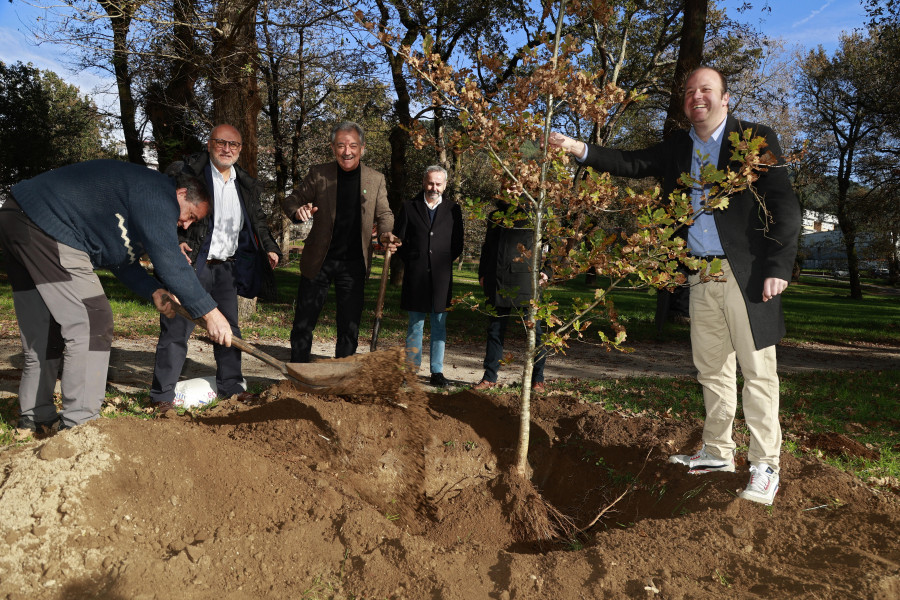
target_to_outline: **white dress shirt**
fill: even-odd
[[[240,201],[236,187],[236,173],[234,167],[230,167],[230,172],[227,182],[219,170],[213,166],[211,167],[214,192],[214,225],[208,258],[215,260],[225,260],[234,256],[238,245],[238,237],[242,227],[242,213],[240,205]]]

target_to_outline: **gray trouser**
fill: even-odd
[[[113,329],[112,310],[86,253],[58,242],[43,233],[19,208],[13,199],[8,199],[0,209],[0,243],[4,250],[24,354],[24,367],[19,389],[20,423],[50,423],[58,416],[52,395],[61,361],[64,365],[61,381],[62,401],[62,426],[69,427],[83,423],[98,416],[104,398]]]

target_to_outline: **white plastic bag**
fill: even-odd
[[[179,381],[174,388],[175,393],[174,402],[177,407],[190,408],[205,405],[211,402],[217,398],[216,380],[216,376],[209,376]],[[246,378],[240,383],[245,392],[247,388]]]

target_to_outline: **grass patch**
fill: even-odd
[[[800,285],[791,285],[783,296],[789,341],[837,344],[867,343],[900,345],[900,295],[867,292],[862,300],[850,300],[846,283],[819,277],[802,277]],[[277,301],[259,302],[255,313],[241,325],[244,337],[252,340],[256,337],[285,339],[289,337],[300,276],[298,261],[276,269]],[[107,271],[99,270],[98,275],[110,301],[115,317],[115,335],[120,337],[157,336],[159,331],[158,314],[150,303],[136,296]],[[617,289],[612,295],[620,321],[627,329],[629,342],[656,340],[655,314],[656,292],[644,289]],[[460,305],[449,313],[447,326],[448,342],[451,346],[484,340],[487,319],[483,314]],[[403,343],[409,316],[400,309],[400,286],[387,286],[380,338],[387,344]],[[582,276],[563,285],[552,286],[546,290],[546,297],[566,309],[575,298],[592,298],[594,288]],[[366,337],[371,333],[383,259],[375,256],[369,282],[365,289],[365,308],[360,326],[361,336]],[[18,335],[10,287],[4,271],[0,275],[0,335]],[[336,307],[333,290],[327,299],[314,334],[316,339],[334,340],[336,335]],[[470,293],[481,299],[477,277],[477,265],[467,264],[463,269],[454,271],[454,296]],[[690,338],[688,325],[669,323],[665,331],[666,339],[687,342]],[[595,341],[597,329],[605,323],[605,314],[599,313],[589,319],[594,323],[585,336]],[[508,334],[512,340],[524,336],[522,328],[510,326]]]
[[[884,293],[872,293],[870,288],[865,288],[862,300],[850,299],[847,284],[823,278],[801,277],[800,284],[789,287],[783,302],[789,341],[814,342],[833,344],[866,343],[900,345],[900,295]]]

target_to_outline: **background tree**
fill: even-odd
[[[76,87],[65,83],[53,72],[40,70],[20,62],[10,65],[0,62],[0,196],[6,195],[15,183],[35,176],[45,171],[69,164],[99,158],[111,158],[116,156],[110,147],[110,129],[92,101],[82,96]]]
[[[133,34],[132,27],[142,3],[134,0],[70,0],[64,3],[38,3],[38,7],[44,9],[44,16],[31,26],[31,31],[37,41],[65,45],[71,50],[64,55],[64,60],[75,69],[92,69],[110,73],[115,79],[119,103],[119,113],[116,117],[120,124],[129,161],[139,164],[145,164],[142,128],[138,121],[138,104],[133,86],[135,74],[133,58],[145,41],[138,40]]]
[[[811,52],[801,62],[797,83],[803,121],[810,148],[807,158],[814,170],[834,176],[836,185],[830,198],[830,208],[837,217],[847,254],[851,298],[862,298],[857,240],[860,227],[858,204],[865,202],[866,192],[853,193],[854,184],[858,184],[860,163],[864,155],[878,153],[886,123],[885,116],[877,110],[878,96],[891,87],[886,79],[894,76],[879,67],[877,43],[857,33],[842,38],[840,48],[830,59],[822,48]]]

